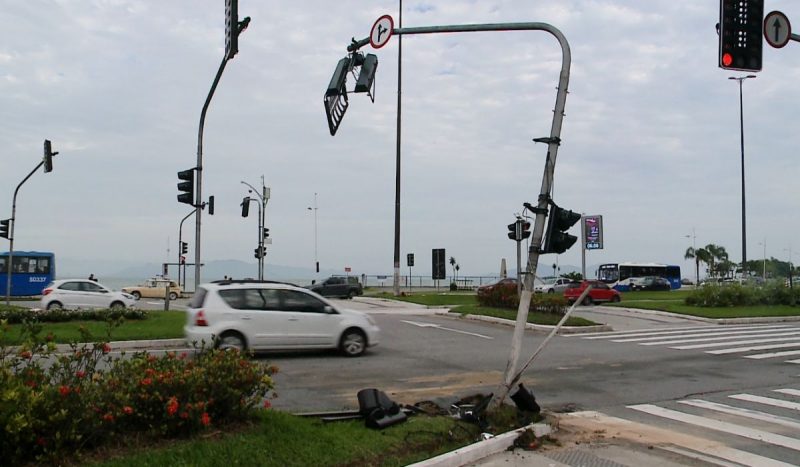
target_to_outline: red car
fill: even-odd
[[[611,288],[605,283],[598,281],[583,281],[579,283],[571,284],[564,292],[564,298],[570,303],[575,302],[580,296],[590,283],[592,287],[582,304],[585,305],[590,305],[596,302],[619,302],[621,299],[621,294],[616,290]]]

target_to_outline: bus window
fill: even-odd
[[[35,273],[40,274],[49,274],[50,267],[49,264],[50,263],[49,258],[43,257],[39,257],[38,261],[34,258],[31,259],[36,262]]]
[[[7,258],[5,257],[0,257],[0,273],[7,273],[7,265],[6,267],[7,262]]]

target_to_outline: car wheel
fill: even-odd
[[[170,292],[169,297],[170,300],[176,300],[178,297],[178,295],[174,292]]]
[[[353,299],[354,295],[354,293],[351,289],[351,291],[349,291],[346,297],[348,299]]]
[[[110,308],[111,310],[118,311],[124,310],[126,307],[124,303],[118,301],[114,301],[116,302],[111,303]]]
[[[621,301],[621,297],[617,295],[614,295],[611,300],[612,303],[617,303]]]
[[[592,296],[586,296],[583,301],[582,304],[586,306],[589,306],[593,304],[593,299],[590,297]]]
[[[237,332],[226,332],[221,335],[217,342],[217,348],[224,350],[235,349],[241,352],[246,349],[246,344],[245,340],[243,336]]]
[[[355,357],[363,354],[367,346],[367,340],[365,334],[360,329],[347,329],[343,335],[340,342],[340,349],[347,357]]]
[[[136,300],[139,300],[141,297],[141,293],[138,291],[134,291],[130,293]]]
[[[555,291],[554,289],[550,289],[546,292],[549,293],[554,293]]]
[[[59,302],[55,301],[52,301],[47,305],[46,309],[49,310],[61,310],[63,309],[63,305]]]

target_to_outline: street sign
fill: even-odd
[[[351,272],[351,267],[345,267],[344,269],[347,273]]]
[[[585,249],[589,250],[598,249],[603,249],[602,216],[598,215],[593,216],[583,216],[583,228]]]
[[[384,15],[379,17],[374,24],[370,33],[370,44],[374,49],[378,49],[384,46],[390,38],[393,32],[393,18],[389,15]]]
[[[446,279],[445,254],[445,249],[441,248],[442,249],[432,249],[432,280]]]
[[[791,34],[791,28],[790,23],[786,15],[779,11],[772,11],[765,16],[763,25],[764,37],[771,46],[775,48],[782,48],[789,42]]]
[[[408,255],[407,253],[407,266],[409,267],[413,267],[414,265],[414,255],[413,253],[409,253]]]

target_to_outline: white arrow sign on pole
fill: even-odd
[[[765,38],[770,45],[775,48],[782,48],[787,44],[791,36],[791,28],[790,23],[786,15],[779,11],[772,11],[765,16],[763,26],[763,30]]]

